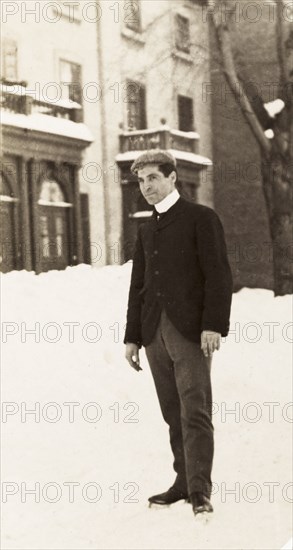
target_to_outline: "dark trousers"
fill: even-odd
[[[169,426],[170,442],[174,458],[174,469],[177,474],[174,486],[181,491],[190,494],[199,491],[209,497],[211,490],[211,473],[214,447],[213,442],[213,427],[211,417],[212,399],[210,373],[211,359],[205,358],[199,344],[190,341],[181,335],[168,318],[163,309],[154,340],[146,348],[146,353],[153,377],[163,417]]]

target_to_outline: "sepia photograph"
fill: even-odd
[[[293,0],[1,0],[1,177],[0,181],[1,407],[1,550],[293,550],[293,198]]]

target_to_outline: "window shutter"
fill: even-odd
[[[73,85],[71,90],[70,91],[70,99],[80,104],[82,104],[82,80],[81,69],[81,65],[72,63],[71,62],[72,80]]]
[[[178,112],[179,126],[179,130],[188,132],[194,130],[194,123],[193,104],[193,99],[185,96],[179,95],[178,98]]]
[[[69,99],[77,103],[82,104],[82,69],[81,65],[64,60],[60,60],[60,80],[63,87],[63,99]]]
[[[188,18],[184,17],[177,13],[176,18],[176,47],[177,49],[185,52],[188,53],[190,52],[190,23]]]
[[[127,108],[128,128],[133,129],[139,130],[147,128],[146,113],[146,94],[145,87],[139,83],[132,81],[128,81],[126,87]]]
[[[139,103],[140,121],[140,125],[139,129],[146,129],[147,125],[146,118],[146,91],[145,87],[141,86],[140,85],[139,92]]]

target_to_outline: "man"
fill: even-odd
[[[166,492],[149,497],[150,504],[168,505],[182,499],[191,501],[194,514],[214,511],[210,502],[213,453],[213,427],[211,418],[212,400],[210,374],[211,360],[214,350],[219,350],[221,337],[228,334],[232,287],[231,271],[228,263],[223,229],[218,217],[212,209],[187,201],[180,196],[176,188],[176,160],[167,151],[151,150],[140,155],[130,169],[137,175],[141,192],[148,203],[155,206],[151,219],[139,227],[134,257],[129,295],[125,339],[127,360],[134,369],[141,370],[139,363],[139,348],[144,346],[153,377],[163,417],[169,426],[171,448],[174,456],[174,469],[177,475],[174,484]]]

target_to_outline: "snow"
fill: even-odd
[[[274,131],[272,129],[268,129],[264,132],[265,134],[265,136],[269,139],[273,139],[274,137]]]
[[[76,139],[90,143],[94,139],[88,127],[83,123],[77,123],[63,118],[59,118],[42,114],[35,114],[27,115],[9,112],[3,110],[1,114],[1,121],[2,125],[12,126],[30,130],[65,136],[71,138]]]
[[[170,130],[169,126],[165,125],[161,125],[161,126],[153,128],[148,129],[134,130],[124,131],[120,133],[121,136],[125,136],[127,137],[151,134],[160,132],[165,131],[170,131]]]
[[[153,213],[153,211],[151,210],[147,210],[145,211],[138,211],[130,215],[131,218],[138,218],[151,217]]]
[[[7,195],[0,195],[0,202],[18,202],[19,199],[17,198],[11,197]]]
[[[293,550],[293,538],[291,538],[282,548],[281,550]]]
[[[65,207],[69,208],[73,206],[71,205],[73,204],[61,201],[50,201],[39,199],[38,202],[39,205],[48,206],[61,207]]]
[[[181,501],[166,509],[148,509],[147,497],[168,488],[174,479],[167,427],[162,420],[153,383],[143,349],[141,353],[142,372],[138,373],[129,367],[124,357],[123,335],[131,264],[100,267],[82,266],[37,275],[24,271],[2,274],[2,390],[3,410],[9,413],[2,423],[2,487],[12,493],[3,504],[2,548],[7,550],[124,549],[269,550],[281,549],[290,538],[292,489],[287,488],[291,480],[292,406],[292,375],[290,362],[292,334],[290,327],[292,300],[289,296],[276,298],[269,290],[243,289],[233,296],[231,333],[215,356],[212,370],[215,432],[214,495],[212,500],[215,510],[208,524],[194,518],[189,504]],[[40,418],[25,413],[25,409],[40,409]],[[40,491],[39,503],[33,494],[24,494],[33,487]],[[74,495],[69,499],[69,484],[76,483]]]
[[[173,155],[177,160],[181,160],[189,162],[197,165],[201,165],[205,166],[212,165],[212,161],[208,158],[201,155],[189,152],[171,149],[166,150]],[[134,161],[137,157],[143,153],[143,151],[128,151],[123,153],[119,153],[115,158],[116,162],[121,162]]]
[[[281,112],[285,105],[284,101],[280,99],[276,99],[272,101],[265,103],[264,106],[266,109],[269,115],[273,118],[278,114]]]
[[[176,136],[188,138],[193,139],[199,139],[200,137],[200,135],[196,132],[186,132],[174,129],[170,130],[170,132],[172,135],[176,135]]]
[[[26,88],[21,85],[8,85],[0,84],[0,91],[6,93],[23,96],[26,95]]]
[[[14,95],[27,96],[32,97],[36,100],[42,102],[47,103],[50,105],[54,105],[68,109],[82,109],[80,104],[69,99],[56,98],[53,100],[46,96],[41,93],[40,89],[30,90],[20,85],[6,85],[0,84],[0,91],[4,93],[8,93]],[[59,91],[61,92],[61,86]]]
[[[162,125],[156,128],[137,130],[124,131],[119,135],[126,136],[130,136],[128,137],[134,136],[144,135],[165,131],[167,131],[174,135],[191,139],[199,139],[200,135],[196,132],[186,132],[174,129],[172,129],[167,125]]]
[[[169,152],[174,155],[177,160],[182,160],[190,162],[195,164],[204,165],[208,166],[213,164],[211,159],[208,158],[201,155],[179,150],[171,149],[170,148]]]

